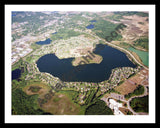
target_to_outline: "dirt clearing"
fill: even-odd
[[[43,104],[42,109],[55,115],[77,115],[79,112],[79,107],[72,102],[66,95],[62,94],[55,94],[47,103]]]

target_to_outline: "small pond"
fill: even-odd
[[[94,22],[98,22],[96,20],[93,20],[89,21],[93,23]]]
[[[41,45],[43,45],[50,44],[52,40],[49,38],[43,41],[40,41],[36,42],[36,44]]]
[[[12,80],[20,78],[21,74],[21,70],[20,69],[16,69],[12,71]]]
[[[93,29],[95,27],[93,26],[95,25],[91,24],[85,27],[88,29]]]

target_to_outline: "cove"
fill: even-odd
[[[49,38],[43,41],[40,41],[36,42],[36,44],[41,45],[50,44],[52,40]]]
[[[98,44],[100,45],[97,45],[94,51],[95,54],[98,54],[102,56],[103,58],[102,62],[99,64],[87,64],[76,66],[72,66],[71,62],[75,58],[60,59],[54,54],[48,54],[43,56],[36,62],[40,72],[46,72],[51,74],[56,77],[60,78],[62,81],[71,82],[75,81],[80,82],[100,82],[106,80],[110,77],[111,71],[113,69],[119,67],[131,67],[135,68],[136,66],[127,58],[126,54],[116,49],[106,45],[103,45],[104,48],[100,50],[99,51],[99,47],[102,47],[102,44]]]

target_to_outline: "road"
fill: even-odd
[[[106,44],[113,47],[123,51],[127,53],[133,58],[136,63],[143,67],[145,68],[143,69],[149,70],[148,67],[147,67],[141,63],[139,62],[138,61],[129,51],[123,48],[109,42],[108,42],[104,39],[97,36],[97,35],[90,32],[87,32],[83,31],[85,33],[89,34],[94,37],[95,37],[99,40],[103,40]],[[76,30],[81,32],[83,32],[80,30]]]
[[[121,99],[119,100],[122,101],[126,103],[127,103],[127,109],[129,109],[133,114],[134,115],[148,115],[148,113],[142,112],[138,112],[138,113],[133,110],[130,105],[130,101],[135,98],[147,96],[148,94],[147,89],[147,85],[142,85],[144,88],[144,93],[142,95],[134,96],[128,99],[129,100]],[[106,102],[107,106],[109,106],[109,102],[108,102],[110,98],[114,98],[116,97],[108,96],[109,97],[105,98],[104,97],[100,99]],[[124,108],[126,108],[125,106]]]
[[[138,96],[134,96],[128,99],[127,104],[128,109],[135,115],[139,115],[143,114],[144,115],[148,115],[148,113],[140,112],[141,113],[136,113],[130,106],[130,101],[135,98],[147,96],[148,94],[147,90],[147,86],[144,86],[143,84],[144,89],[144,93],[143,94]]]
[[[89,32],[90,33],[86,33],[89,34],[99,39],[99,40],[103,40],[106,44],[115,48],[121,50],[130,55],[130,57],[132,57],[136,63],[143,67],[144,69],[149,70],[149,68],[144,65],[137,60],[129,51],[125,49],[114,44],[108,42],[104,39],[100,38],[96,35]],[[128,99],[129,100],[124,100],[122,99],[120,100],[127,103],[127,107],[133,114],[134,115],[148,115],[148,113],[141,112],[139,113],[135,112],[130,106],[130,101],[134,98],[139,97],[143,97],[147,95],[148,95],[147,88],[148,85],[141,85],[144,86],[144,90],[145,88],[144,94],[138,96],[134,96]],[[109,105],[108,99],[110,98],[114,98],[110,96],[106,98],[103,97],[102,100],[104,100],[106,103],[108,107]]]
[[[145,66],[139,62],[137,60],[129,51],[123,48],[111,43],[106,42],[108,41],[102,40],[104,41],[109,45],[113,47],[121,50],[126,52],[127,53],[133,58],[136,63],[143,67],[144,67],[144,69],[148,70],[148,67]]]

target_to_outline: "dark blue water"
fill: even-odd
[[[53,33],[51,34],[53,35],[58,33],[59,32],[55,32]]]
[[[95,27],[93,26],[95,25],[91,24],[85,27],[88,29],[93,29]]]
[[[36,44],[41,45],[43,45],[50,44],[52,40],[49,38],[44,41],[40,41],[36,42]]]
[[[89,21],[93,23],[98,21],[94,20],[91,20],[92,21]]]
[[[12,14],[12,18],[14,16],[16,16],[16,14]]]
[[[106,45],[97,45],[96,49],[95,49],[94,53],[101,55],[103,57],[103,61],[99,64],[86,64],[78,66],[72,66],[72,64],[71,63],[74,58],[63,59],[59,59],[53,54],[48,54],[43,56],[37,61],[37,65],[40,71],[43,72],[47,72],[53,75],[54,76],[58,77],[63,81],[74,81],[93,82],[100,82],[108,79],[111,73],[111,70],[117,67],[136,67],[127,57],[124,53],[118,50],[113,48]],[[90,53],[90,57],[92,58],[93,57]],[[84,60],[85,63],[87,63],[87,60]]]
[[[16,12],[14,11],[12,11],[12,17],[16,16]]]
[[[12,71],[12,80],[20,78],[21,74],[21,70],[20,69],[16,69]]]

